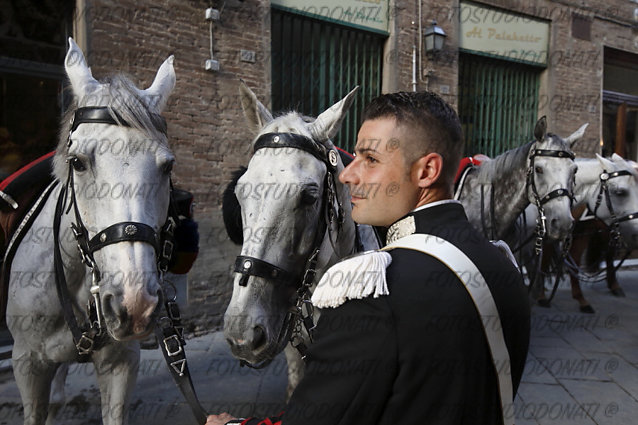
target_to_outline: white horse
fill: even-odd
[[[288,343],[292,336],[295,344],[308,345],[308,336],[298,320],[300,314],[317,318],[317,311],[306,313],[310,293],[326,269],[342,258],[358,251],[357,240],[367,249],[378,248],[371,226],[356,226],[351,217],[349,189],[338,181],[338,174],[345,168],[331,140],[337,132],[345,115],[355,96],[355,90],[314,119],[292,112],[276,118],[259,102],[253,92],[242,83],[240,89],[242,105],[251,128],[258,136],[251,142],[255,151],[245,172],[237,182],[234,193],[241,208],[241,221],[243,228],[243,244],[235,268],[233,294],[224,318],[224,333],[234,355],[250,365],[257,366],[268,362],[285,347],[289,366],[289,394],[301,378],[303,372],[297,351]]]
[[[170,174],[174,158],[167,144],[165,123],[160,114],[175,84],[172,55],[162,64],[150,88],[141,91],[126,79],[117,75],[102,83],[94,79],[78,46],[71,39],[64,65],[76,99],[63,120],[61,135],[54,160],[55,186],[29,231],[33,234],[48,229],[49,238],[25,237],[17,248],[11,269],[7,315],[8,326],[14,339],[12,359],[14,373],[24,406],[24,424],[44,424],[47,417],[51,382],[60,364],[83,358],[94,363],[101,395],[103,424],[126,424],[130,395],[136,380],[139,358],[139,339],[148,336],[155,324],[154,313],[158,304],[161,277],[158,267],[160,232],[167,219],[170,193]],[[66,277],[68,308],[82,334],[80,338],[73,334],[66,322],[56,284],[61,275]],[[79,240],[85,246],[86,266],[75,238],[69,230],[72,225],[80,233]],[[63,273],[56,272],[55,257]],[[85,352],[81,357],[76,344]]]
[[[570,200],[575,172],[577,168],[570,145],[582,136],[582,128],[566,139],[546,132],[546,124],[544,116],[536,124],[534,132],[535,140],[515,149],[508,151],[469,170],[454,196],[463,204],[471,224],[491,240],[502,239],[511,244],[508,234],[519,216],[530,203],[542,209],[546,217],[544,230],[549,238],[557,240],[565,237],[571,231],[573,220],[570,211]]]
[[[576,266],[580,266],[584,262],[595,262],[587,265],[595,269],[603,258],[607,261],[606,271],[608,288],[615,296],[625,296],[616,279],[613,263],[614,249],[610,247],[610,230],[617,232],[623,247],[630,250],[638,248],[638,173],[633,165],[615,153],[609,160],[598,155],[594,158],[576,158],[578,168],[574,191],[575,202],[572,209],[577,220],[569,252]],[[578,301],[580,312],[594,313],[593,309],[584,296],[580,287],[578,270],[570,274],[572,297]],[[526,219],[528,223],[535,221],[536,211],[530,207],[525,210]],[[535,294],[540,295],[539,304],[548,306],[549,302],[544,298],[543,294]],[[582,257],[585,252],[591,257],[588,261]],[[527,233],[531,234],[534,230],[528,226]],[[544,261],[544,270],[547,266],[547,261]],[[549,252],[555,256],[560,253]],[[533,254],[527,252],[527,258]],[[583,215],[585,219],[579,220]]]

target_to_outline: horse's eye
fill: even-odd
[[[164,163],[161,167],[162,172],[166,174],[170,174],[172,171],[174,165],[174,161],[171,160]]]
[[[539,166],[536,166],[535,168],[535,172],[538,174],[543,174],[543,168]]]
[[[304,189],[306,190],[302,190],[301,195],[300,201],[301,205],[311,205],[315,203],[319,198],[317,191],[312,189]]]
[[[629,193],[627,189],[625,188],[619,188],[614,191],[614,194],[619,197],[626,197]]]
[[[82,161],[77,157],[71,157],[70,160],[71,165],[75,171],[80,172],[86,171],[86,167]]]

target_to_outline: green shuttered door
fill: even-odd
[[[493,157],[507,150],[520,146],[533,138],[533,129],[537,119],[539,80],[540,68],[464,53],[460,54],[459,80],[459,114],[463,127],[466,143],[465,154],[470,155],[481,153]]]
[[[319,20],[272,8],[272,105],[274,111],[296,110],[311,116],[316,116],[339,100],[356,86],[360,86],[360,90],[346,118],[338,135],[333,140],[336,145],[349,151],[353,150],[363,107],[374,97],[381,93],[383,56],[383,47],[385,36]]]

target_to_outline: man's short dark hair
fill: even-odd
[[[463,139],[461,126],[458,116],[452,107],[436,94],[429,92],[396,92],[398,93],[385,94],[373,99],[366,107],[363,114],[363,121],[383,118],[394,117],[398,125],[407,127],[411,133],[416,131],[415,136],[418,142],[416,146],[402,146],[406,161],[409,165],[422,156],[433,152],[441,155],[443,159],[442,177],[446,183],[452,184],[463,152]]]

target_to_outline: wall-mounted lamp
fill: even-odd
[[[423,34],[426,54],[429,56],[433,56],[442,50],[445,39],[447,36],[441,27],[438,26],[435,20],[433,20],[430,26],[425,29]]]

